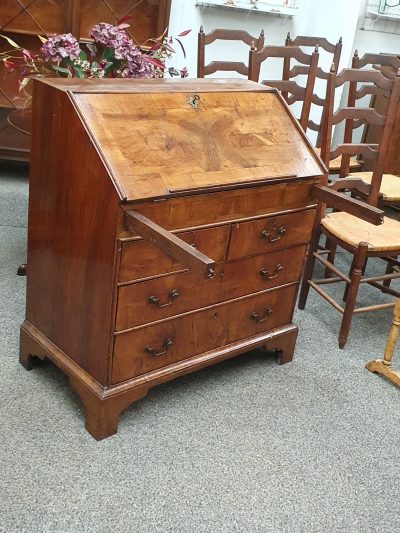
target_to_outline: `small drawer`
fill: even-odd
[[[232,259],[249,256],[260,253],[270,252],[274,250],[288,248],[286,247],[307,243],[310,239],[315,210],[306,210],[306,211],[264,218],[240,223],[240,222],[232,224],[230,242],[228,254],[228,259]]]
[[[186,267],[166,254],[158,247],[147,241],[139,239],[122,243],[122,248],[119,275],[119,282],[127,282],[145,278],[158,276],[167,273],[184,270]],[[202,229],[194,231],[176,233],[179,238],[195,247],[197,249],[217,262],[224,261],[226,254],[229,231],[229,224],[224,226]]]
[[[221,304],[156,324],[139,328],[130,332],[120,334],[115,336],[112,375],[112,383],[118,383],[191,357],[223,346],[230,343],[285,325],[291,321],[296,296],[297,284],[292,284],[230,302]]]
[[[209,280],[191,272],[183,272],[119,287],[116,320],[116,332],[157,321],[196,309],[281,285],[298,280],[300,276],[306,246],[301,246],[267,254],[216,265],[215,276]]]
[[[302,267],[307,246],[303,245],[284,250],[237,260],[227,262],[223,266],[223,275],[220,286],[220,301],[228,300],[249,294],[261,291],[296,281],[300,279]]]
[[[214,278],[207,279],[189,271],[182,272],[119,287],[115,330],[119,331],[157,321],[189,311],[200,308],[219,301],[219,289],[222,264],[217,264]]]

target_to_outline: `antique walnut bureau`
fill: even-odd
[[[87,430],[98,440],[116,432],[120,413],[155,385],[258,347],[275,351],[281,364],[291,361],[298,329],[291,321],[301,272],[316,206],[310,195],[312,185],[321,181],[326,171],[277,91],[245,80],[107,80],[103,82],[53,79],[35,82],[32,156],[30,180],[27,292],[26,319],[21,328],[21,363],[29,370],[35,357],[50,359],[66,373],[85,406]]]

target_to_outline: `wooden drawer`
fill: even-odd
[[[112,376],[112,383],[118,383],[198,354],[206,352],[228,344],[289,323],[291,319],[296,295],[297,283],[242,298],[228,303],[224,303],[153,325],[142,327],[127,333],[123,333],[115,336]]]
[[[119,288],[116,322],[116,331],[122,330],[157,321],[216,303],[234,299],[244,295],[265,290],[272,287],[299,280],[306,246],[305,245],[254,257],[232,261],[224,264],[218,264],[214,278],[208,279],[203,279],[191,272],[184,272],[146,281],[123,286]]]
[[[185,269],[186,267],[167,255],[155,245],[143,240],[134,240],[122,243],[121,260],[119,274],[119,281],[124,282],[151,277]],[[186,232],[178,233],[177,236],[217,262],[224,261],[226,254],[229,231],[229,225]]]
[[[307,210],[300,212],[264,218],[256,220],[232,224],[230,242],[228,254],[228,259],[244,257],[259,253],[268,252],[278,249],[282,249],[299,244],[307,243],[310,239],[315,210]]]
[[[197,194],[190,196],[166,198],[163,202],[145,201],[135,205],[137,210],[164,228],[170,230],[188,227],[188,219],[191,226],[198,226],[260,215],[298,208],[302,209],[316,204],[315,200],[311,198],[310,191],[313,183],[320,182],[319,177],[276,184],[272,183],[261,186],[204,194]],[[123,205],[122,209],[129,210],[133,207],[128,203]],[[120,231],[124,231],[122,223]]]

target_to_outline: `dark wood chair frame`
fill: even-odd
[[[301,113],[299,120],[301,126],[306,132],[311,106],[311,104],[319,58],[318,47],[310,54],[305,53],[299,46],[280,46],[268,45],[257,51],[253,46],[249,53],[249,79],[255,81],[259,81],[260,70],[261,64],[269,58],[283,58],[282,80],[263,80],[261,83],[278,89],[281,93],[288,105],[290,105],[298,101],[303,102]],[[298,62],[307,67],[307,80],[305,88],[288,78],[291,78],[290,61],[295,58]],[[300,65],[296,65],[292,71],[300,67]]]
[[[341,56],[342,46],[342,36],[336,44],[331,43],[324,37],[296,36],[293,40],[288,32],[285,44],[287,46],[298,46],[308,48],[313,48],[317,47],[332,55],[331,63],[335,65],[336,70],[338,70]],[[311,104],[322,108],[321,113],[321,119],[318,124],[311,119],[308,121],[307,128],[318,133],[317,137],[316,147],[320,148],[324,116],[324,112],[326,105],[326,100],[315,93],[312,94]],[[298,65],[289,70],[289,79],[301,75],[308,75],[308,67],[303,65]],[[316,78],[326,80],[328,79],[329,72],[325,71],[318,65],[316,73]]]
[[[246,31],[242,30],[228,29],[215,29],[206,35],[204,30],[202,25],[198,34],[198,49],[197,78],[203,78],[206,76],[220,71],[225,72],[236,72],[248,78],[249,68],[244,62],[220,61],[213,61],[205,66],[205,47],[217,40],[236,41],[242,41],[250,47],[254,46],[255,48],[260,49],[264,46],[264,30],[261,31],[258,38],[251,35]]]
[[[370,68],[375,67],[391,67],[396,70],[400,70],[400,60],[398,56],[394,54],[378,53],[367,53],[360,57],[356,49],[352,61],[352,68],[357,68],[361,69],[367,66]],[[381,196],[381,206],[391,206],[396,209],[399,207],[392,205],[396,202],[392,200],[385,200],[385,196]],[[375,99],[380,94],[373,94],[370,103],[371,108],[375,108]],[[387,112],[388,101],[386,97],[386,104],[384,104],[384,111]],[[363,142],[365,141],[366,135],[366,131],[363,132]],[[366,198],[361,193],[360,198]],[[400,177],[399,179],[399,192],[400,190]]]
[[[327,116],[327,127],[322,140],[322,155],[325,163],[341,154],[347,156],[360,154],[375,161],[372,185],[365,184],[362,180],[349,178],[340,179],[327,186],[332,191],[362,191],[368,198],[369,206],[376,208],[379,202],[379,187],[383,172],[385,156],[393,126],[396,108],[400,103],[400,76],[390,81],[377,71],[364,71],[357,69],[345,69],[338,76],[332,71],[328,77],[327,92],[328,111]],[[376,251],[366,242],[361,242],[356,246],[352,246],[331,233],[320,224],[329,203],[321,197],[318,204],[311,243],[303,277],[299,300],[299,308],[304,310],[310,286],[314,289],[338,311],[343,315],[339,336],[339,347],[343,348],[347,341],[353,315],[358,313],[367,312],[393,307],[396,302],[366,306],[356,308],[356,298],[361,284],[367,284],[376,288],[383,292],[399,298],[400,294],[389,287],[391,279],[400,278],[400,262],[396,260],[400,254],[400,250]],[[378,89],[388,91],[389,103],[386,117],[380,115],[370,108],[356,108],[346,107],[333,112],[334,93],[336,88],[347,81],[353,87],[348,91],[357,90],[357,83],[369,83],[370,88],[365,84],[359,89],[360,93],[370,94]],[[330,148],[330,137],[333,125],[341,121],[361,121],[384,126],[380,145],[343,143],[332,150]],[[343,274],[332,262],[337,245],[353,254],[353,258],[349,274]],[[385,274],[367,277],[364,274],[368,257],[378,257],[387,263]],[[336,301],[320,286],[345,281],[345,289],[343,298],[344,307]],[[313,270],[316,259],[330,272],[332,277],[312,279]],[[327,236],[327,250],[318,250],[321,233]]]

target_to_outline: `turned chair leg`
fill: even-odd
[[[346,282],[345,287],[344,293],[342,298],[343,302],[346,302],[347,300],[348,295],[349,287],[350,284]],[[349,273],[349,277],[350,279],[352,278],[352,274],[355,266],[355,261],[356,259],[354,255],[352,261],[352,262]]]
[[[298,306],[299,309],[304,310],[310,287],[308,282],[312,277],[315,261],[314,252],[316,252],[318,247],[318,241],[315,243],[311,243],[309,249],[304,270],[300,291]]]
[[[335,256],[336,256],[337,244],[327,237],[326,239],[325,248],[330,251],[329,252],[327,256],[327,260],[331,263],[334,264]],[[325,278],[328,278],[333,277],[333,273],[330,269],[326,268],[325,271]]]
[[[388,261],[386,269],[385,274],[390,274],[393,272],[393,268],[392,264]],[[390,287],[391,280],[389,279],[383,281],[383,285],[386,287]]]
[[[354,256],[351,270],[350,283],[346,289],[346,301],[339,335],[339,348],[343,348],[346,344],[354,312],[355,305],[359,287],[367,257],[368,247],[368,243],[360,243]]]

